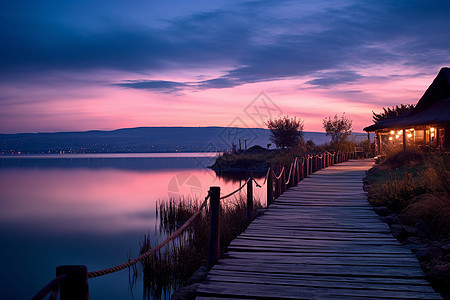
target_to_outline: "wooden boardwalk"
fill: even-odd
[[[426,280],[417,260],[410,250],[403,248],[392,236],[387,225],[382,221],[369,205],[362,187],[362,180],[367,170],[373,165],[373,160],[353,160],[320,170],[299,183],[297,187],[291,188],[278,198],[263,215],[252,223],[247,230],[231,243],[228,254],[211,269],[206,279],[197,290],[198,300],[213,299],[382,299],[441,299],[440,295],[434,292]]]

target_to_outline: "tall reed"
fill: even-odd
[[[208,205],[183,234],[160,251],[143,261],[141,265],[131,270],[130,277],[131,286],[142,276],[144,288],[144,299],[170,299],[171,294],[180,287],[186,285],[191,275],[201,266],[207,263],[209,232],[209,210]],[[246,198],[245,194],[221,200],[220,233],[220,247],[221,253],[225,252],[227,247],[233,239],[246,229]],[[169,199],[158,202],[156,210],[160,223],[160,230],[168,236],[185,223],[200,207],[202,203],[196,200],[188,199]],[[140,242],[140,252],[144,253],[157,244],[152,242],[148,233]],[[256,199],[254,209],[262,208],[260,201]]]

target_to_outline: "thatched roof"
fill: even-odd
[[[450,68],[441,68],[439,73],[417,104],[414,109],[397,117],[380,121],[363,129],[367,132],[388,128],[398,129],[421,125],[434,124],[450,123]]]

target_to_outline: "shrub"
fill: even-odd
[[[387,156],[385,161],[381,165],[390,168],[399,168],[403,166],[407,166],[408,165],[421,163],[423,162],[425,157],[423,153],[416,151],[406,150],[408,151],[398,151]]]
[[[381,166],[374,168],[370,174],[368,174],[367,179],[371,185],[370,200],[373,205],[380,206],[386,206],[397,213],[409,207],[408,214],[412,216],[412,212],[415,207],[419,207],[437,201],[434,197],[441,199],[448,199],[448,195],[450,190],[450,170],[449,163],[441,156],[432,156],[426,157],[422,154],[414,152],[399,152],[399,153],[387,159]],[[421,196],[430,199],[421,204],[414,204],[422,202],[417,196],[425,195],[429,196]]]
[[[413,225],[420,221],[427,223],[433,231],[445,233],[450,231],[450,200],[445,198],[428,193],[414,197],[411,202],[403,211],[405,218],[405,222],[410,225]]]

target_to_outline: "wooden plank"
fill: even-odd
[[[249,283],[279,285],[285,285],[299,287],[328,288],[361,289],[391,291],[403,291],[423,293],[423,292],[430,293],[428,292],[434,293],[433,289],[427,285],[423,285],[407,284],[399,285],[395,282],[395,278],[390,278],[389,282],[382,283],[365,281],[366,282],[336,281],[329,281],[317,280],[316,276],[303,276],[309,278],[307,279],[299,280],[298,277],[294,279],[292,278],[282,278],[275,276],[262,276],[258,274],[251,273],[251,276],[247,276],[243,274],[239,274],[231,276],[226,276],[223,274],[210,274],[207,278],[208,281],[226,282]]]
[[[280,247],[254,246],[231,245],[227,248],[232,251],[259,252],[270,252],[303,253],[311,253],[311,251],[322,254],[337,253],[337,254],[346,253],[354,255],[358,255],[368,253],[372,254],[389,255],[404,255],[406,252],[402,250],[398,249],[391,248],[387,249],[378,249],[358,247],[358,249],[351,247],[342,247],[338,248],[332,247],[290,247],[286,246]]]
[[[364,298],[371,297],[381,299],[440,299],[439,296],[428,293],[424,293],[404,291],[361,290],[354,289],[334,288],[318,289],[320,288],[307,288],[295,286],[275,285],[263,284],[227,282],[221,281],[219,285],[215,286],[211,285],[201,285],[197,291],[201,296],[210,295],[219,295],[245,297],[258,297],[258,299],[335,299]]]
[[[280,273],[287,274],[299,274],[318,275],[323,274],[339,276],[351,276],[378,277],[401,278],[426,278],[419,266],[411,266],[397,267],[393,266],[387,267],[368,265],[370,266],[355,266],[351,267],[346,265],[323,265],[295,263],[261,263],[256,261],[246,262],[245,263],[240,260],[226,259],[219,262],[214,268],[217,270],[232,270],[251,271],[256,273],[267,272],[276,274]]]
[[[218,270],[212,269],[208,275],[227,276],[239,276],[261,278],[274,278],[284,280],[289,280],[312,282],[322,282],[324,285],[328,282],[359,283],[367,283],[391,285],[399,286],[399,289],[404,289],[404,286],[427,286],[429,289],[429,282],[422,278],[394,278],[372,277],[361,277],[339,276],[322,275],[318,276],[314,275],[284,274],[276,274],[264,272],[256,273],[248,271],[240,271]]]
[[[294,261],[298,263],[326,264],[333,265],[366,265],[389,266],[404,266],[408,264],[414,265],[417,262],[414,256],[393,258],[391,257],[381,256],[376,257],[370,256],[363,257],[359,256],[358,257],[352,256],[321,256],[317,254],[315,256],[295,255],[285,255],[281,256],[277,254],[263,253],[258,253],[258,255],[239,252],[230,252],[226,257],[226,258],[250,260],[265,263],[270,263],[274,261],[282,263],[288,263]]]

